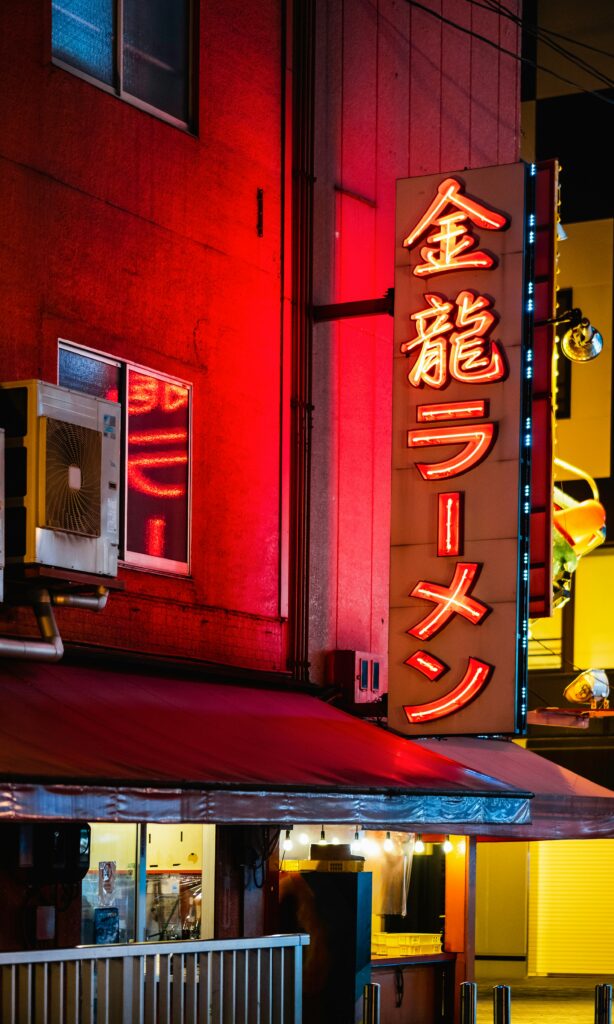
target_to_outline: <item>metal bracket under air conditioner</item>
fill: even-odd
[[[41,639],[0,637],[0,657],[56,662],[63,658],[64,646],[57,626],[53,606],[78,608],[97,612],[103,610],[107,603],[110,589],[124,589],[120,581],[112,580],[109,585],[96,584],[88,586],[82,584],[77,588],[59,585],[57,580],[41,582],[38,586],[26,585],[22,579],[12,589],[11,604],[19,606],[30,606],[36,618]]]

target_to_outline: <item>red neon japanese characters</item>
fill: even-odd
[[[500,230],[508,224],[509,219],[463,194],[461,182],[454,178],[447,178],[439,184],[435,198],[413,229],[402,242],[404,247],[411,248],[420,237],[430,229],[436,229],[426,237],[426,244],[419,252],[425,262],[416,266],[412,272],[417,276],[425,276],[460,269],[489,269],[496,263],[492,256],[476,247],[476,240],[472,234],[468,222],[486,230]],[[444,213],[449,207],[453,211]]]
[[[437,552],[438,556],[458,556],[461,552],[461,525],[462,503],[463,496],[461,492],[450,492],[438,494],[438,543]]]
[[[509,369],[502,344],[494,336],[498,320],[493,297],[466,287],[446,295],[429,291],[417,297],[409,318],[414,327],[399,347],[408,360],[407,381],[411,388],[426,388],[439,392],[453,384],[460,400],[416,405],[417,427],[407,429],[407,448],[442,448],[440,461],[414,463],[420,477],[427,485],[450,480],[474,470],[492,451],[497,439],[497,422],[486,421],[490,414],[490,403],[486,397],[470,398],[467,385],[485,389],[506,379]],[[452,176],[440,182],[432,200],[402,241],[408,250],[420,243],[420,258],[412,269],[418,279],[455,271],[490,271],[498,264],[494,256],[482,248],[481,231],[501,231],[509,225],[510,218],[467,194],[460,180]],[[448,586],[421,578],[409,595],[431,603],[432,609],[405,632],[422,643],[430,641],[456,617],[467,625],[481,625],[492,609],[472,593],[480,575],[481,563],[461,560],[464,544],[464,491],[447,491],[437,494],[436,556],[453,559]],[[456,713],[474,699],[489,682],[495,667],[475,657],[470,657],[462,679],[443,696],[420,704],[403,705],[408,721],[415,725]],[[403,663],[420,674],[426,685],[436,684],[449,668],[433,654],[420,648],[409,655]]]
[[[406,632],[422,640],[430,639],[445,627],[454,614],[458,614],[475,625],[480,624],[490,610],[488,606],[468,595],[482,567],[477,563],[457,562],[451,584],[447,587],[427,581],[420,581],[411,592],[410,596],[433,602],[437,607]]]
[[[436,657],[420,649],[405,660],[405,664],[418,670],[431,681],[435,681],[448,671],[447,666]]]
[[[459,444],[463,446],[457,454],[438,463],[416,463],[416,468],[424,480],[432,481],[452,478],[460,475],[475,467],[489,452],[496,439],[495,423],[486,423],[473,427],[455,426],[432,428],[411,429],[407,431],[407,444],[409,448]]]
[[[428,386],[439,391],[453,380],[471,384],[483,384],[505,379],[508,372],[502,350],[496,341],[489,339],[488,334],[496,319],[491,311],[492,305],[488,297],[466,290],[459,292],[453,303],[434,293],[426,293],[424,297],[429,306],[411,315],[416,327],[416,336],[400,345],[401,353],[417,355],[407,375],[409,383],[414,387]]]
[[[484,400],[477,400],[470,402],[437,403],[430,405],[419,405],[416,410],[416,418],[418,422],[431,422],[484,417],[489,416],[489,403]]]
[[[417,705],[405,705],[404,710],[409,722],[413,724],[429,721],[444,717],[459,710],[473,700],[477,696],[487,683],[493,671],[493,666],[470,656],[467,669],[460,683],[445,695],[435,700]]]

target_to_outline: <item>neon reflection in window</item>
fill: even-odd
[[[126,548],[130,552],[181,563],[187,561],[189,388],[130,368],[128,374],[128,431],[127,476],[129,514],[127,519]]]

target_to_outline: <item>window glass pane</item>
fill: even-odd
[[[109,941],[126,942],[135,940],[135,894],[137,843],[137,829],[135,824],[103,824],[91,823],[91,836],[90,868],[82,883],[82,918],[81,941],[86,944]]]
[[[147,828],[146,899],[146,939],[154,941],[201,938],[203,864],[203,826],[198,824],[165,825],[161,824],[148,824]]]
[[[184,564],[188,562],[188,460],[189,388],[139,371],[129,369],[128,388],[128,506],[126,533],[127,560],[132,553]]]
[[[123,64],[123,87],[125,91],[184,122],[188,122],[188,47],[189,43],[188,22],[188,0],[150,0],[146,5],[139,0],[124,0]]]
[[[53,56],[109,85],[113,85],[113,64],[114,42],[113,19],[113,0],[58,0],[52,3],[52,44]]]
[[[120,369],[119,365],[101,360],[69,349],[59,348],[59,385],[75,390],[114,401],[119,401],[120,375]]]

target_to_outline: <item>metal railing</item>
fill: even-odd
[[[0,954],[0,1020],[5,1024],[300,1024],[302,1016],[302,947],[309,943],[308,935],[296,934],[237,940],[172,942],[90,947],[63,950]]]

